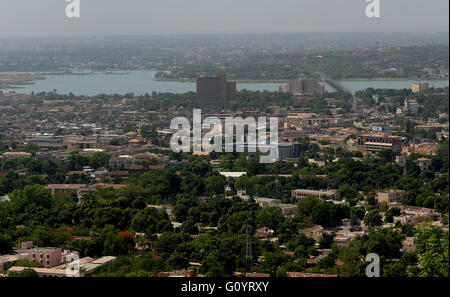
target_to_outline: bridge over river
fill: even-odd
[[[320,72],[319,75],[320,73],[321,80],[325,82],[331,87],[335,89],[336,91],[345,93],[350,94],[351,94],[353,99],[352,106],[352,110],[354,111],[357,105],[360,101],[360,100],[355,94],[350,91],[344,86],[337,81],[334,80],[330,78],[324,73]]]

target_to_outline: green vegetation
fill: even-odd
[[[333,242],[334,234],[323,234],[319,242],[321,248],[331,248],[332,252],[316,265],[306,264],[308,257],[317,253],[312,239],[298,231],[314,224],[327,228],[337,226],[341,219],[348,219],[356,226],[361,219],[369,226],[381,225],[380,209],[386,211],[384,219],[390,221],[399,211],[384,204],[379,210],[373,206],[353,207],[357,202],[364,199],[357,191],[367,192],[368,198],[374,189],[397,188],[407,190],[405,203],[434,208],[448,216],[448,158],[444,154],[448,141],[442,144],[433,166],[443,174],[437,178],[420,174],[413,168],[403,177],[401,165],[387,162],[386,156],[363,158],[360,162],[347,157],[321,168],[307,164],[299,170],[282,163],[259,164],[254,157],[245,158],[243,154],[219,155],[223,169],[245,171],[249,174],[235,180],[227,180],[213,172],[211,166],[197,157],[184,154],[189,163],[175,168],[149,172],[128,178],[128,187],[115,190],[107,189],[90,192],[79,205],[74,197],[52,197],[44,187],[24,177],[10,195],[11,202],[0,203],[0,248],[7,253],[18,240],[33,240],[37,245],[67,248],[79,251],[81,256],[96,257],[106,255],[119,256],[118,260],[96,272],[97,276],[154,276],[156,272],[189,267],[189,262],[201,262],[200,272],[208,276],[228,275],[235,271],[244,271],[247,266],[245,256],[247,230],[250,226],[254,264],[260,255],[264,257],[259,271],[281,276],[287,271],[302,271],[334,273],[344,276],[358,276],[364,273],[364,262],[359,261],[369,252],[376,252],[386,261],[393,258],[404,259],[397,263],[383,262],[384,275],[442,275],[442,269],[432,270],[435,261],[448,262],[448,248],[441,239],[446,235],[433,229],[416,229],[419,242],[417,256],[422,259],[418,267],[409,269],[411,260],[399,252],[403,237],[414,232],[403,225],[405,232],[399,233],[389,228],[374,230],[366,236],[356,238],[348,248],[338,248]],[[237,197],[226,199],[222,197],[225,185],[232,189],[231,194],[241,188],[251,196],[275,197],[291,204],[290,190],[297,188],[321,189],[338,188],[343,198],[350,202],[350,206],[333,204],[310,196],[298,202],[298,217],[286,218],[278,207],[261,208],[253,201],[243,201]],[[76,168],[81,164],[102,160],[102,155],[86,161],[73,152],[63,164],[56,164],[48,170],[50,178],[63,168]],[[293,256],[285,254],[278,246],[269,242],[256,240],[255,230],[262,227],[273,229],[279,241]],[[24,159],[2,164],[13,169],[20,164],[33,164],[37,171],[49,163]],[[163,204],[173,207],[172,216],[182,226],[174,228],[167,213],[146,204]],[[256,176],[264,173],[291,173],[292,177]],[[74,235],[88,235],[90,239],[68,241]],[[0,178],[0,184],[7,185],[11,172]],[[201,202],[195,197],[206,193],[210,197]],[[307,139],[300,139],[309,148],[316,150]],[[343,261],[343,266],[336,266],[336,261]],[[301,158],[312,152],[305,150]],[[437,252],[443,260],[436,260]],[[16,229],[17,224],[25,227]],[[346,152],[338,152],[344,157]]]

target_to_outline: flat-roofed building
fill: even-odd
[[[86,185],[86,186],[81,188],[79,194],[82,196],[86,194],[90,191],[95,191],[99,189],[104,189],[109,188],[118,189],[128,186],[125,184],[114,184],[100,183],[96,183],[94,184]]]
[[[87,184],[50,184],[44,187],[49,190],[50,190],[52,196],[68,196],[72,195],[81,196],[81,189],[87,186],[85,185]]]
[[[100,264],[102,265],[110,263],[116,259],[116,257],[112,256],[106,256],[102,257],[91,262],[93,264]]]
[[[248,174],[245,172],[219,172],[219,174],[227,178],[238,178],[242,176]]]
[[[378,192],[377,197],[376,199],[378,203],[387,202],[388,204],[396,202],[401,202],[406,193],[406,191],[402,190],[389,190],[385,192]]]
[[[287,217],[294,217],[298,215],[298,209],[297,205],[289,204],[278,204],[277,206],[281,208],[283,215],[285,215]]]
[[[27,152],[5,152],[4,154],[3,152],[2,158],[9,159],[17,159],[31,157],[31,154]]]
[[[405,113],[417,113],[418,111],[419,106],[416,99],[405,99],[403,111]]]
[[[8,269],[8,275],[10,275],[14,273],[19,273],[26,269],[31,269],[35,271],[37,273],[38,277],[69,277],[84,276],[84,272],[80,271],[72,270],[61,269],[49,268],[39,268],[31,267],[33,268],[23,267],[14,266]]]
[[[197,105],[225,105],[236,100],[236,82],[227,82],[225,73],[214,77],[199,77],[197,80]]]
[[[357,142],[356,142],[359,147],[363,149],[367,152],[374,152],[387,149],[391,150],[398,154],[402,151],[402,147],[408,143],[408,139],[406,137],[396,136],[391,135],[386,133],[371,133],[367,134],[361,134],[357,136]]]
[[[115,184],[99,183],[94,184],[50,184],[44,187],[50,191],[53,197],[58,196],[67,196],[74,195],[79,198],[83,197],[86,194],[90,191],[95,191],[99,189],[103,189],[110,188],[119,189],[126,186],[125,184]]]
[[[412,86],[412,92],[415,93],[419,93],[424,91],[428,89],[429,87],[429,83],[413,83]]]
[[[11,263],[15,263],[19,258],[19,256],[17,255],[1,255],[0,258],[0,271],[2,271],[6,269],[7,267],[11,265]]]
[[[38,247],[30,246],[30,243],[32,246],[32,242],[23,242],[21,244],[21,248],[17,251],[20,259],[26,259],[32,262],[38,262],[42,264],[46,268],[51,268],[63,264],[62,250],[60,248],[48,247]]]
[[[300,143],[279,143],[278,146],[278,160],[283,161],[287,159],[294,158],[298,158],[300,155],[301,146]]]
[[[37,273],[38,277],[83,277],[94,272],[98,268],[102,266],[110,263],[117,258],[113,256],[105,256],[95,260],[89,257],[85,257],[77,260],[71,261],[55,267],[48,268],[31,268]],[[15,273],[19,273],[26,269],[30,269],[27,267],[22,267],[14,266],[8,269],[8,275]],[[79,269],[71,269],[72,266],[74,268],[79,267]]]
[[[301,77],[297,79],[289,81],[287,84],[279,87],[279,91],[282,93],[290,93],[294,95],[300,95],[298,96],[307,95],[320,95],[324,93],[325,89],[324,85],[319,84],[316,79],[308,78],[303,78]]]
[[[306,198],[304,197],[313,196],[321,199],[328,200],[339,200],[340,198],[340,194],[335,190],[319,190],[299,189],[295,189],[297,190],[292,190],[291,195],[291,197],[296,199],[299,200]]]
[[[64,137],[64,142],[63,140],[64,145],[66,145],[68,150],[79,149],[83,149],[98,148],[98,136],[85,136],[73,135],[69,135]]]
[[[48,134],[42,134],[44,135],[38,134],[34,134],[36,135],[32,135],[25,140],[29,143],[30,143],[34,144],[40,147],[47,148],[62,148],[64,147],[63,140],[64,136],[56,136]]]

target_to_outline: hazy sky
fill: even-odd
[[[69,35],[105,35],[191,33],[281,33],[320,32],[425,32],[448,31],[449,23],[449,0],[380,0],[381,8],[381,18],[367,18],[365,14],[366,0],[360,0],[81,0],[81,17],[77,19],[68,19],[65,14],[66,0],[0,0],[0,37],[11,37]]]

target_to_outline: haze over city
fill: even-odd
[[[347,0],[343,1],[327,0],[320,1],[312,0],[284,0],[278,1],[266,0],[224,1],[196,0],[188,1],[182,0],[154,1],[138,0],[125,1],[113,0],[81,0],[81,18],[66,18],[65,9],[67,3],[63,0],[43,0],[39,1],[17,0],[2,0],[0,4],[0,37],[23,37],[91,35],[169,34],[226,33],[287,33],[320,32],[431,32],[448,31],[449,5],[448,0],[435,0],[431,1],[413,0],[380,1],[380,18],[366,18],[365,9],[368,4],[365,0]]]

